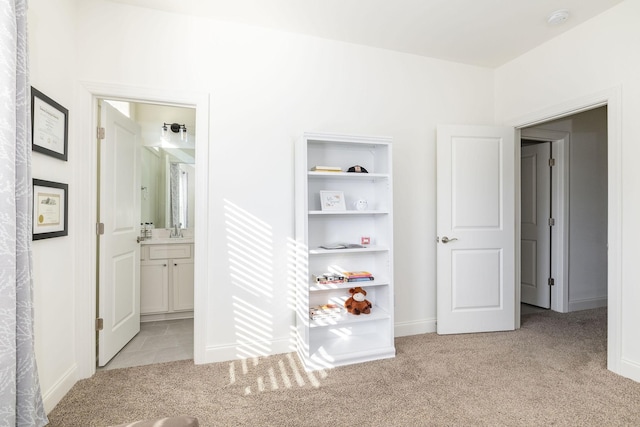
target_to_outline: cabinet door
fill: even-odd
[[[193,259],[174,259],[172,267],[173,272],[172,275],[173,301],[172,311],[193,310],[194,306],[194,266]]]
[[[169,293],[169,260],[156,260],[141,263],[140,306],[141,314],[160,313],[169,311],[168,297]]]

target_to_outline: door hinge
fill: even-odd
[[[96,234],[99,235],[103,235],[104,233],[104,223],[97,223],[96,226]]]
[[[103,127],[98,127],[97,130],[97,137],[100,141],[101,140],[105,139],[105,128]]]
[[[550,227],[555,226],[555,219],[553,218],[549,218],[548,223]]]
[[[548,284],[549,286],[553,286],[555,285],[555,281],[554,278],[549,278],[548,280]]]
[[[95,327],[96,331],[100,331],[103,330],[103,318],[96,318],[95,325]]]
[[[555,164],[556,162],[554,158],[550,158],[549,161],[549,166],[551,167],[555,166]]]

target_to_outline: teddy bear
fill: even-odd
[[[345,306],[350,314],[359,315],[362,313],[369,314],[372,307],[372,305],[369,301],[365,299],[366,291],[360,287],[350,288],[348,292],[352,295],[345,301]]]

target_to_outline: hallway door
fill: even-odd
[[[551,307],[551,293],[550,289],[551,271],[551,220],[552,216],[551,205],[551,142],[533,143],[524,144],[521,149],[521,302],[547,309]]]

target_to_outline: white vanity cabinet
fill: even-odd
[[[169,311],[169,267],[168,260],[150,260],[146,261],[141,261],[140,270],[140,308],[141,316],[154,313],[165,313]]]
[[[173,298],[173,302],[172,307],[173,311],[193,310],[194,306],[194,267],[193,256],[187,259],[173,259],[171,268],[172,272],[171,278],[172,285],[171,290]]]
[[[193,295],[194,279],[193,243],[157,243],[151,240],[142,243],[141,252],[140,275],[140,308],[142,321],[152,321],[185,318],[193,318],[194,299]]]

